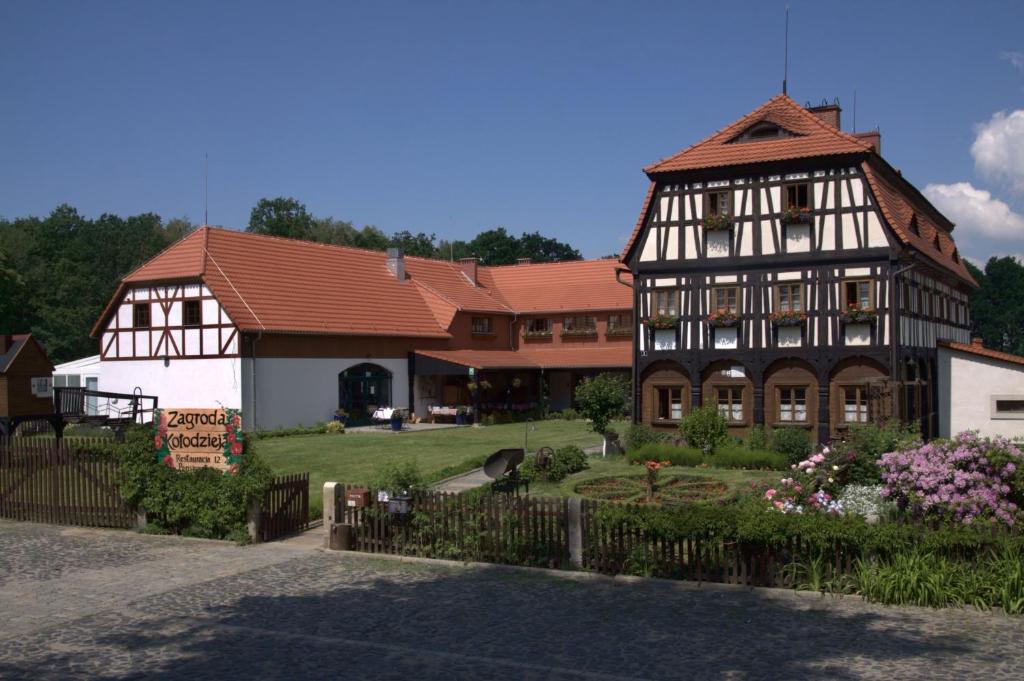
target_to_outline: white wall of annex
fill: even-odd
[[[243,391],[242,395],[243,427],[249,429],[269,430],[302,424],[308,425],[331,420],[338,406],[338,374],[351,366],[368,362],[381,366],[392,372],[392,406],[410,408],[408,373],[408,360],[404,358],[259,358],[255,360],[255,382],[256,390],[255,425],[249,420],[252,404],[253,360],[245,359],[241,361]]]
[[[197,359],[172,359],[165,365],[162,359],[150,359],[107,361],[101,363],[101,383],[103,391],[131,394],[137,386],[144,395],[157,396],[159,407],[204,408],[242,408],[241,360],[237,358]]]
[[[1024,437],[1024,419],[992,419],[992,395],[1024,395],[1024,367],[975,355],[971,355],[940,347],[938,353],[939,405],[939,433],[941,437],[950,437],[965,430],[978,430],[985,436]]]

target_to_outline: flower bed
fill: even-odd
[[[729,496],[729,489],[727,483],[696,476],[677,475],[655,484],[652,500],[647,501],[647,475],[634,477],[608,477],[581,483],[575,487],[575,491],[586,498],[611,501],[622,501],[652,503],[683,504],[717,502],[725,501]]]

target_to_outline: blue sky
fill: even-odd
[[[203,153],[210,153],[209,222],[242,228],[259,197],[295,196],[314,214],[461,239],[502,224],[514,232],[537,230],[575,245],[592,257],[621,250],[639,210],[646,184],[641,167],[707,136],[781,91],[784,3],[584,2],[281,3],[25,2],[6,0],[0,14],[0,216],[44,215],[64,201],[92,217],[106,212],[203,219]],[[962,252],[976,260],[1024,249],[1024,3],[791,2],[789,94],[799,101],[841,98],[845,130],[853,123],[853,91],[857,91],[857,128],[881,127],[884,156],[952,215]]]

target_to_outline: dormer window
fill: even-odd
[[[910,224],[910,228],[913,233],[918,236],[921,236],[921,234],[916,214],[914,214],[911,219]]]
[[[762,121],[751,126],[730,141],[739,143],[746,142],[768,141],[795,137],[795,134],[769,121]]]

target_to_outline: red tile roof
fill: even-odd
[[[747,115],[703,140],[676,154],[655,163],[644,169],[649,175],[666,172],[758,163],[828,155],[861,154],[871,150],[871,145],[825,123],[786,95],[780,94]],[[737,142],[735,138],[751,127],[761,122],[771,122],[794,135],[787,138]]]
[[[615,272],[621,266],[615,258],[522,265],[512,265],[481,268],[478,275],[481,282],[495,292],[510,308],[521,314],[530,314],[571,311],[632,310],[632,289],[617,282]],[[631,280],[627,273],[624,280],[631,285]]]
[[[942,268],[951,272],[964,282],[974,287],[978,286],[966,267],[950,234],[940,226],[934,216],[939,215],[933,207],[924,205],[925,200],[915,201],[907,194],[916,194],[916,189],[912,192],[898,190],[892,184],[910,184],[901,179],[891,183],[870,162],[863,162],[862,168],[883,215],[893,231],[903,244],[914,249]],[[911,227],[915,220],[918,234]],[[939,249],[934,245],[937,238]]]
[[[966,344],[940,340],[938,343],[939,346],[992,359],[1020,365],[1024,365],[1024,357],[986,348],[980,345]]]
[[[476,369],[520,369],[607,368],[630,368],[632,360],[632,344],[623,343],[604,346],[583,347],[567,346],[540,349],[522,348],[518,350],[417,350],[416,354]]]
[[[616,261],[580,261],[501,268],[479,267],[476,287],[457,265],[444,261],[406,257],[407,280],[400,283],[387,267],[387,253],[247,233],[220,228],[200,227],[126,276],[92,331],[98,335],[126,289],[137,284],[203,280],[237,325],[244,331],[448,338],[447,328],[458,310],[511,314],[543,307],[547,298],[550,310],[586,310],[632,309],[631,290],[614,282]],[[528,306],[523,311],[510,307],[510,301]]]

